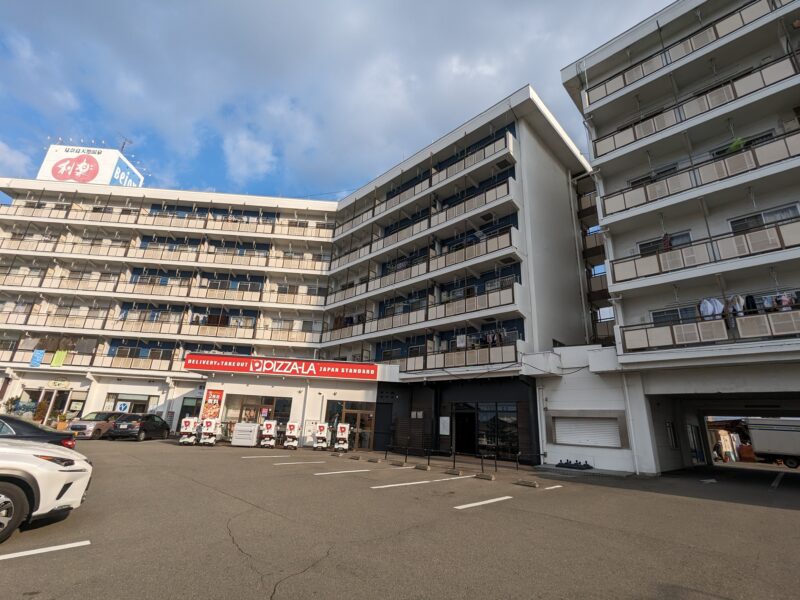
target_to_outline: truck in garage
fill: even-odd
[[[800,463],[800,419],[770,418],[749,418],[745,420],[754,452],[759,459],[768,462],[782,461],[785,466],[796,469]]]

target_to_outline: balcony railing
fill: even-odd
[[[797,70],[790,57],[784,56],[747,74],[727,81],[700,95],[694,94],[687,100],[673,105],[654,115],[599,139],[594,142],[595,156],[600,157],[622,147],[655,134],[696,116],[743,97],[795,75]]]
[[[673,324],[649,324],[621,327],[623,352],[633,352],[701,345],[715,345],[778,339],[783,339],[800,336],[800,305],[794,305],[790,310],[773,312],[704,319],[686,320]]]
[[[722,262],[759,254],[769,253],[800,246],[800,219],[794,218],[736,233],[728,233],[703,239],[672,249],[659,250],[655,253],[612,261],[613,282],[618,283],[690,268],[711,263]]]
[[[439,352],[434,352],[417,356],[378,361],[383,364],[395,364],[399,366],[401,372],[409,372],[438,369],[446,369],[462,367],[484,366],[519,363],[517,345],[514,343],[505,345]]]
[[[513,137],[509,132],[503,137],[471,153],[464,158],[441,170],[432,169],[430,177],[418,183],[414,186],[391,198],[378,203],[373,207],[366,210],[337,226],[335,230],[335,236],[341,235],[375,216],[383,213],[392,208],[408,201],[431,187],[455,176],[487,158],[491,157],[508,149],[513,151]]]
[[[511,229],[507,231],[498,233],[483,240],[437,256],[431,249],[428,258],[422,257],[412,264],[404,268],[383,276],[373,278],[329,295],[327,304],[331,304],[399,283],[424,274],[433,272],[485,255],[514,246],[516,238],[515,230]]]
[[[502,287],[476,296],[456,299],[415,309],[405,313],[377,318],[324,332],[322,336],[322,342],[336,341],[365,334],[374,333],[411,325],[427,326],[431,322],[450,317],[503,306],[513,305],[520,294],[520,286],[513,277],[507,281],[501,282]]]
[[[86,242],[72,242],[48,240],[0,238],[0,249],[49,253],[54,252],[77,255],[108,257],[123,257],[139,259],[143,262],[148,261],[205,262],[214,264],[306,270],[321,272],[327,272],[329,268],[329,261],[270,254],[261,251],[239,252],[207,252],[196,246],[155,246],[141,247],[131,245],[132,240],[110,243]]]
[[[730,34],[774,10],[769,0],[755,0],[745,6],[724,16],[666,48],[651,55],[621,72],[607,78],[603,82],[588,89],[586,97],[589,105],[596,102],[671,64],[721,38]],[[790,2],[775,2],[776,7]]]
[[[71,221],[156,226],[168,227],[172,229],[191,229],[229,231],[329,239],[333,237],[333,228],[327,225],[305,226],[291,225],[288,220],[278,221],[265,218],[238,216],[215,216],[201,213],[184,215],[164,213],[152,213],[149,207],[135,208],[112,205],[100,206],[98,211],[80,204],[71,204],[60,201],[37,200],[20,198],[8,205],[0,205],[0,215],[21,216],[58,219],[67,219]],[[34,202],[43,206],[27,206],[25,202]]]
[[[54,327],[62,329],[95,330],[99,332],[151,333],[173,335],[229,338],[238,340],[247,339],[261,341],[279,341],[305,343],[317,343],[321,341],[322,332],[310,332],[267,327],[254,317],[228,316],[232,320],[240,319],[237,325],[214,325],[192,322],[186,312],[172,313],[164,311],[159,317],[140,316],[124,317],[114,310],[105,308],[99,309],[91,309],[87,312],[79,310],[65,314],[34,310],[32,306],[24,311],[0,311],[0,324],[15,325],[25,325],[31,327]]]
[[[603,198],[604,214],[607,216],[676,194],[758,169],[800,155],[800,132],[791,132],[717,159],[713,158],[701,163],[690,166],[647,184],[631,187],[608,195]]]
[[[375,240],[355,250],[332,260],[331,265],[332,270],[352,263],[374,252],[414,236],[440,224],[455,219],[463,214],[508,195],[509,191],[508,181],[506,181],[480,193],[467,198],[458,203],[444,210],[439,211],[387,236]]]

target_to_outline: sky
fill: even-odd
[[[57,2],[0,0],[0,177],[34,177],[47,146],[61,137],[66,143],[117,147],[128,138],[125,154],[145,172],[147,186],[334,200],[365,184],[430,143],[529,82],[584,153],[587,145],[580,115],[561,85],[560,69],[670,3],[666,0],[304,0],[298,3],[273,0],[139,0],[135,2],[76,0]]]

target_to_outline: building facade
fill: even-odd
[[[585,120],[596,192],[584,201],[586,231],[603,248],[596,275],[603,277],[613,314],[615,348],[595,348],[579,359],[590,372],[621,390],[593,404],[565,399],[565,407],[587,412],[601,407],[610,411],[625,408],[631,453],[619,456],[615,468],[652,473],[710,461],[703,428],[706,415],[800,416],[800,94],[800,2],[793,0],[678,1],[562,70],[563,83]]]
[[[174,425],[181,416],[197,414],[208,390],[225,395],[222,419],[228,425],[266,415],[304,423],[308,431],[321,419],[347,420],[360,435],[353,440],[357,447],[377,448],[392,444],[431,450],[474,452],[493,449],[510,458],[521,453],[537,461],[541,449],[535,378],[539,371],[526,358],[562,345],[586,343],[592,330],[576,233],[578,225],[575,181],[589,166],[529,86],[525,87],[340,201],[332,202],[88,184],[74,181],[4,180],[0,186],[11,202],[0,207],[0,289],[4,303],[0,315],[0,364],[6,371],[1,397],[8,410],[73,414],[118,409],[158,412]],[[338,365],[378,365],[374,379],[364,380],[355,371],[336,377],[194,369],[184,361],[188,354],[242,356],[317,361]]]

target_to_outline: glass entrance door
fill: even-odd
[[[350,434],[349,441],[351,449],[356,450],[372,450],[374,439],[374,412],[370,411],[357,411],[344,409],[342,416],[341,423],[348,423],[350,426]]]

